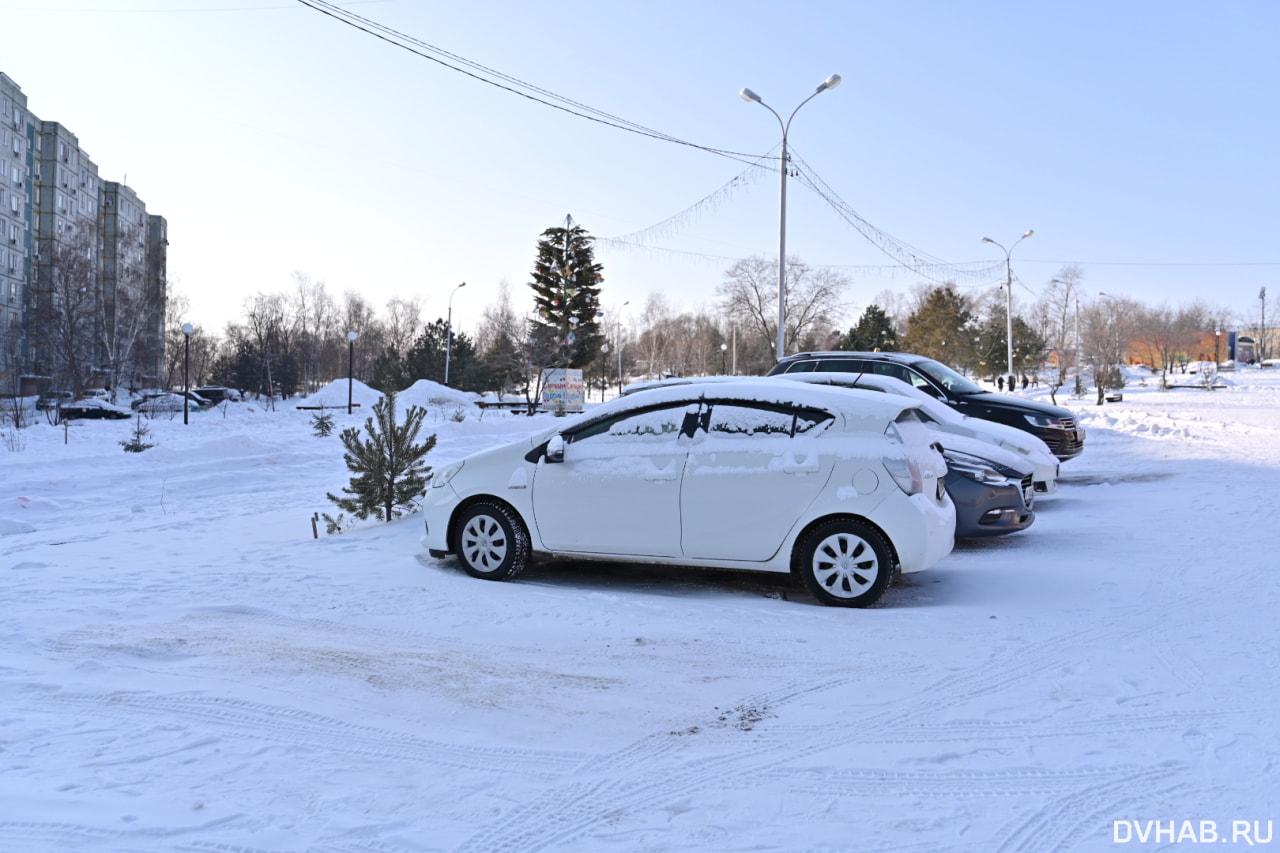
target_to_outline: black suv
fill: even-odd
[[[946,365],[922,356],[903,353],[830,351],[801,353],[783,358],[767,375],[812,372],[866,373],[892,376],[937,398],[962,414],[1019,428],[1041,438],[1057,458],[1063,462],[1083,452],[1085,430],[1079,427],[1073,414],[1067,409],[1023,398],[997,394],[984,389]]]

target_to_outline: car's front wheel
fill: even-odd
[[[811,530],[797,543],[794,566],[809,591],[821,604],[848,607],[868,607],[877,602],[892,582],[896,570],[888,546],[879,532],[864,524],[850,519],[835,519],[823,523]]]
[[[491,580],[508,580],[517,576],[526,566],[531,550],[529,534],[523,523],[511,509],[500,504],[484,502],[473,505],[467,509],[459,520],[456,547],[456,552],[465,571],[473,577]]]

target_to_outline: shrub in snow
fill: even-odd
[[[332,414],[322,411],[312,416],[311,423],[314,434],[318,437],[326,437],[332,434],[334,426],[334,418]]]
[[[341,509],[363,520],[372,515],[386,521],[398,517],[415,505],[416,499],[424,493],[430,469],[422,459],[437,443],[433,434],[420,444],[417,439],[427,412],[420,406],[411,406],[406,413],[403,425],[396,422],[396,394],[388,393],[373,406],[373,414],[364,424],[365,437],[356,427],[344,429],[340,435],[345,450],[344,461],[353,475],[349,485],[343,489],[344,498],[328,492],[327,497]]]
[[[149,428],[143,425],[142,420],[142,416],[140,413],[136,419],[136,423],[130,439],[131,440],[118,442],[123,448],[125,452],[129,452],[140,453],[156,445],[144,442],[149,435]]]

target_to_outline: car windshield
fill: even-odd
[[[933,360],[922,360],[911,365],[931,379],[944,387],[953,394],[962,395],[985,393],[981,387],[949,367]]]

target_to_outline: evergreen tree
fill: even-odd
[[[839,350],[856,351],[877,351],[894,352],[899,351],[897,336],[889,317],[879,305],[872,304],[866,308],[856,324],[838,342],[835,348]]]
[[[409,407],[403,424],[397,424],[395,393],[387,393],[373,408],[373,416],[365,420],[364,428],[367,438],[362,438],[359,430],[353,427],[343,430],[340,437],[345,449],[344,460],[353,476],[343,498],[328,492],[327,497],[341,509],[363,520],[373,514],[385,521],[400,516],[425,490],[430,468],[421,461],[436,445],[436,435],[419,444],[417,438],[427,412],[420,406]]]
[[[488,348],[478,360],[477,367],[480,390],[496,392],[500,395],[508,390],[518,390],[525,385],[525,361],[520,345],[503,331],[494,337]]]
[[[543,367],[584,368],[597,358],[604,338],[599,322],[599,292],[603,266],[594,261],[593,237],[567,216],[565,226],[545,230],[538,243],[538,252],[531,287],[534,291],[535,317],[532,339],[548,343],[554,342],[555,360]]]
[[[432,323],[426,325],[410,347],[403,361],[404,383],[401,390],[419,379],[425,379],[444,384],[446,346],[448,342],[448,325],[444,319],[438,319]],[[479,390],[475,381],[475,346],[469,337],[455,329],[452,338],[452,347],[449,359],[449,385],[457,389],[470,391]]]
[[[956,362],[957,366],[962,366],[972,370],[976,375],[993,380],[1008,373],[1008,332],[1005,307],[1001,304],[995,307],[987,318],[975,330],[972,352],[967,362]],[[1013,368],[1016,374],[1037,373],[1044,363],[1047,346],[1046,338],[1015,313],[1013,320],[1014,350]]]
[[[318,437],[328,437],[332,432],[334,425],[334,415],[325,411],[321,411],[312,416],[311,424],[313,428],[314,435]]]
[[[400,357],[394,346],[389,346],[374,360],[371,378],[369,382],[370,387],[385,394],[405,390],[412,382],[407,378],[405,360]]]
[[[953,283],[929,289],[919,306],[908,319],[908,329],[903,341],[902,350],[927,356],[949,365],[965,365],[971,362],[975,332],[971,307],[968,299],[957,292]]]
[[[155,446],[154,444],[148,443],[144,440],[150,437],[150,433],[149,428],[142,423],[142,417],[140,413],[136,419],[136,424],[129,441],[119,441],[118,443],[123,447],[125,452],[130,452],[139,453]]]

